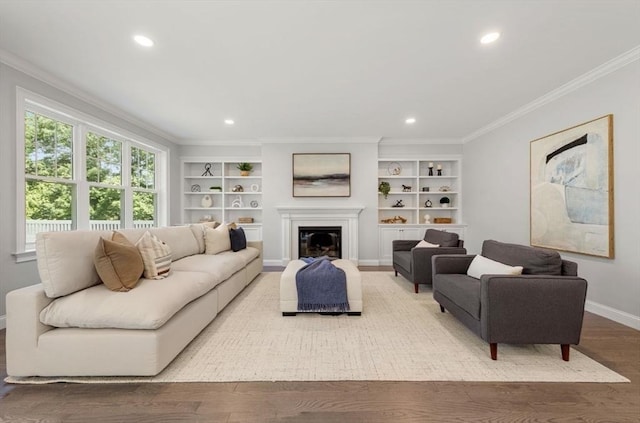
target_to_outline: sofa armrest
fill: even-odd
[[[466,274],[469,267],[475,255],[466,255],[466,249],[464,254],[453,254],[449,255],[443,254],[434,255],[432,258],[432,267],[433,275],[438,274]],[[454,249],[458,247],[450,247]]]
[[[247,246],[255,248],[259,250],[259,257],[262,257],[263,255],[263,242],[261,241],[247,241]]]
[[[33,363],[37,362],[36,357],[39,337],[44,333],[55,328],[40,323],[40,312],[54,300],[45,295],[43,287],[41,283],[9,292],[6,296],[7,317],[6,340],[6,350],[7,374],[12,375],[21,374],[27,374],[33,367]],[[28,369],[26,373],[23,369]]]
[[[422,283],[431,284],[432,282],[433,269],[432,258],[437,255],[465,255],[467,249],[455,247],[436,247],[434,248],[415,248],[411,250],[413,271],[414,277]]]
[[[515,276],[483,275],[481,279],[481,324],[482,338],[489,342],[578,344],[582,325],[587,287],[587,280],[577,277],[569,276],[525,275]]]
[[[392,251],[409,251],[417,245],[420,241],[421,240],[393,240],[392,243]]]

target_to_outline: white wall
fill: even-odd
[[[157,135],[128,122],[82,100],[0,62],[0,208],[0,327],[4,327],[5,305],[5,296],[8,291],[38,283],[39,279],[35,261],[16,263],[13,254],[16,248],[16,185],[17,181],[16,168],[16,87],[19,86],[28,90],[117,126],[147,139],[169,147],[170,167],[170,175],[179,175],[179,156],[175,145]],[[171,178],[170,191],[179,192],[179,182],[177,177]],[[179,210],[179,204],[171,207],[170,213]]]
[[[562,257],[578,262],[580,275],[589,281],[587,309],[633,327],[640,328],[640,206],[640,62],[636,61],[572,92],[464,145],[463,149],[464,159],[463,167],[465,198],[464,219],[468,226],[465,245],[471,253],[479,253],[483,239],[492,239],[529,245],[529,141],[610,113],[614,115],[615,259],[596,258],[578,254],[561,253]]]

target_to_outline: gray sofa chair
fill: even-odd
[[[419,293],[419,284],[432,284],[432,264],[431,257],[437,254],[466,254],[466,249],[463,248],[464,241],[459,239],[458,234],[432,229],[427,229],[425,233],[424,240],[430,243],[441,246],[437,248],[414,248],[421,240],[392,240],[393,266],[397,277],[399,272],[404,278],[414,283],[414,289],[415,293]]]
[[[523,266],[523,275],[483,275],[478,279],[468,276],[467,270],[475,255],[439,255],[433,257],[433,297],[439,303],[442,313],[446,309],[490,345],[491,359],[497,360],[497,343],[520,344],[561,344],[562,360],[569,361],[570,345],[579,343],[582,326],[587,288],[587,281],[577,276],[577,263],[562,259],[556,251],[488,240],[483,242],[482,255],[490,259],[513,266]]]

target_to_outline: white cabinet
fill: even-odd
[[[181,198],[182,210],[181,223],[186,224],[213,220],[221,222],[235,222],[244,229],[248,240],[262,240],[262,166],[261,161],[237,159],[181,158],[181,167],[182,191]],[[241,162],[251,163],[253,170],[248,176],[242,176],[237,166]],[[250,223],[242,223],[245,219],[254,221]]]
[[[424,238],[425,228],[408,226],[398,227],[397,226],[391,227],[392,226],[386,227],[380,226],[379,231],[379,259],[380,265],[388,265],[392,264],[392,241],[397,240],[419,240]]]

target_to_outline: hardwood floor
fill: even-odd
[[[368,422],[628,422],[640,422],[640,332],[595,315],[586,312],[581,343],[576,349],[630,379],[631,383],[608,384],[586,383],[504,383],[437,382],[277,382],[245,383],[180,383],[83,385],[79,384],[17,385],[0,384],[0,421],[5,422],[289,422]],[[6,377],[5,334],[4,329],[0,333],[0,375]]]

